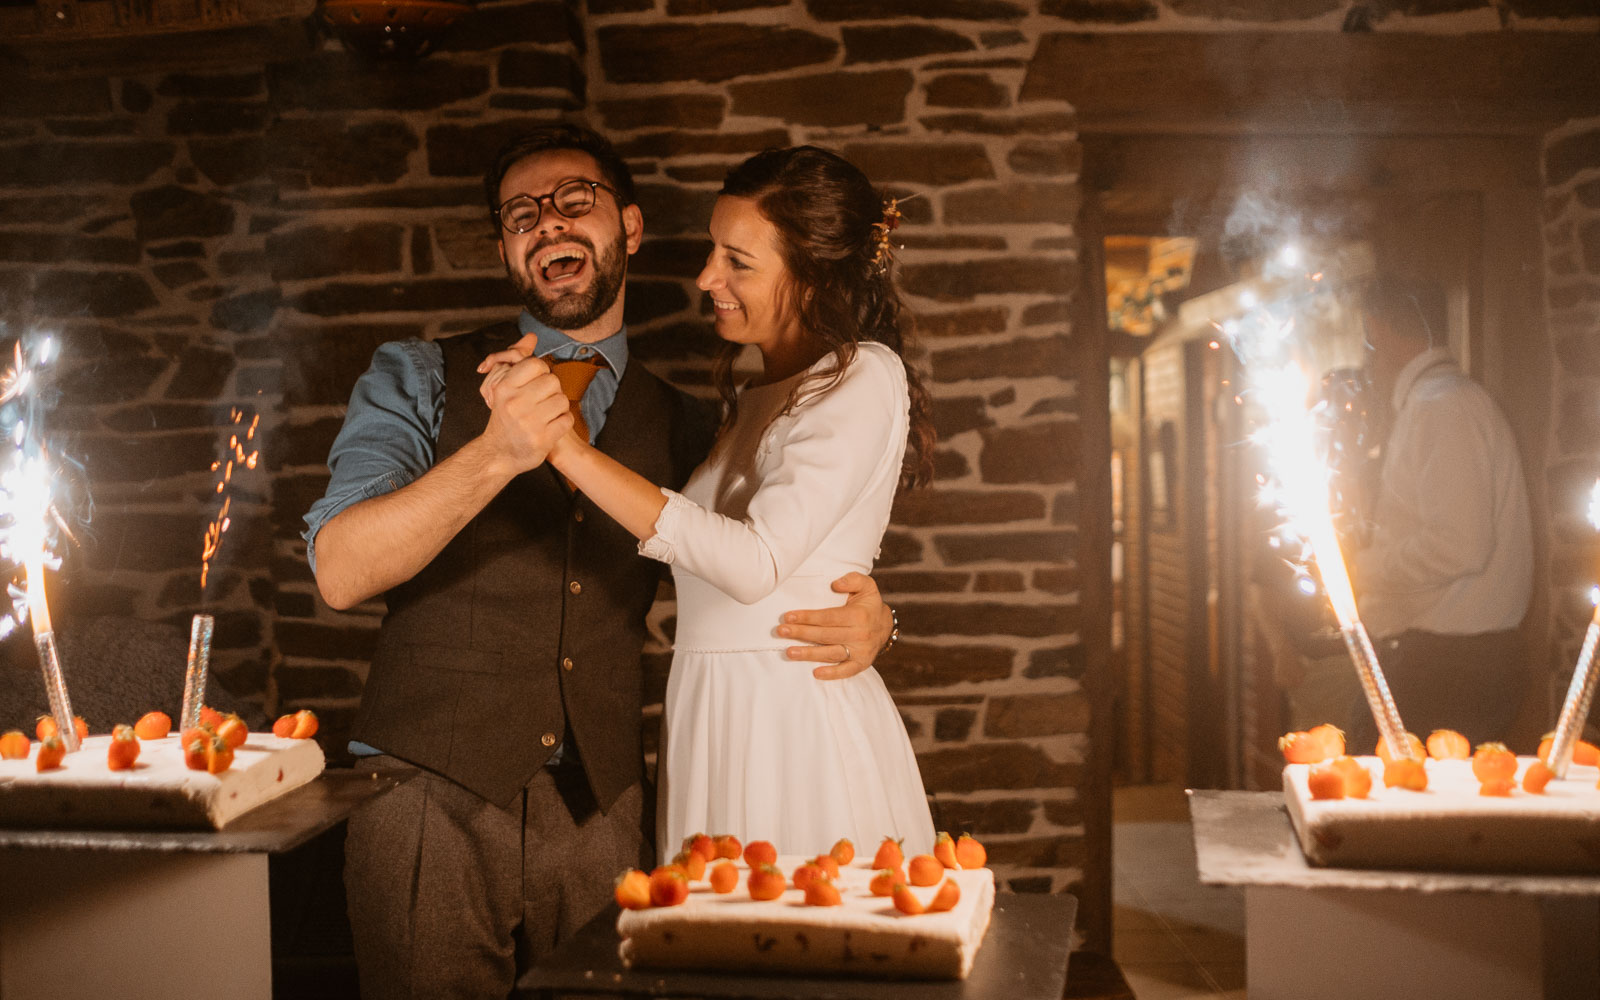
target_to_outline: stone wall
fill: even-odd
[[[1103,595],[1087,591],[1105,556],[1080,540],[1103,537],[1103,444],[1081,429],[1104,424],[1104,351],[1085,341],[1077,292],[1080,147],[1070,99],[1022,86],[1044,36],[1084,30],[1498,30],[1589,13],[1575,0],[1240,3],[1235,0],[514,0],[481,4],[436,53],[412,64],[364,64],[328,40],[217,70],[200,43],[159,70],[63,71],[45,49],[0,62],[0,319],[10,331],[56,332],[65,345],[51,427],[60,452],[80,460],[95,503],[55,584],[60,629],[102,614],[171,624],[177,634],[200,607],[217,613],[216,676],[265,713],[309,705],[323,714],[325,747],[340,748],[363,682],[380,606],[338,615],[320,603],[304,559],[300,517],[327,482],[323,463],[350,388],[379,342],[463,331],[512,312],[477,180],[500,141],[531,122],[573,117],[608,131],[636,167],[649,237],[633,265],[627,316],[636,358],[685,386],[703,389],[714,339],[692,280],[707,250],[703,227],[725,168],[763,146],[812,141],[837,147],[905,205],[901,278],[916,316],[940,434],[937,482],[899,502],[876,575],[899,612],[905,638],[882,667],[910,728],[941,827],[980,833],[1008,889],[1083,892],[1090,937],[1109,923],[1108,740],[1091,741],[1107,617]],[[261,416],[262,465],[233,479],[230,526],[204,595],[199,586],[201,533],[220,505],[212,470],[236,410]],[[647,659],[650,698],[663,690],[672,608],[664,599]],[[30,651],[9,643],[5,684],[35,683]]]
[[[1018,102],[1038,19],[1016,4],[697,3],[593,0],[586,7],[540,1],[483,6],[440,51],[413,65],[365,65],[330,43],[302,57],[217,71],[32,81],[0,110],[0,290],[8,326],[62,336],[61,400],[50,422],[64,451],[82,458],[96,508],[57,584],[60,627],[99,613],[167,621],[181,629],[201,606],[217,612],[216,677],[270,713],[292,706],[318,709],[329,749],[340,748],[365,676],[381,606],[339,615],[321,604],[305,562],[299,517],[326,485],[325,457],[351,386],[381,341],[461,331],[512,313],[477,180],[502,139],[534,121],[573,116],[608,131],[635,168],[649,238],[633,264],[627,312],[635,358],[683,385],[703,388],[715,340],[693,281],[708,249],[703,228],[724,170],[763,146],[816,141],[839,149],[905,205],[901,280],[915,311],[940,434],[937,483],[900,500],[876,575],[898,610],[904,638],[883,669],[911,731],[941,827],[981,834],[1005,886],[1041,892],[1080,888],[1088,861],[1083,799],[1089,718],[1077,612],[1078,434],[1068,305],[1076,285],[1077,150],[1070,107],[1059,101]],[[203,597],[198,585],[201,533],[217,501],[210,467],[236,406],[261,414],[262,468],[233,480],[231,526]],[[664,688],[672,605],[661,603],[646,683],[653,701]]]
[[[1600,441],[1600,118],[1569,122],[1546,137],[1543,159],[1546,194],[1544,210],[1546,305],[1548,326],[1556,355],[1556,406],[1548,475],[1551,518],[1551,604],[1555,629],[1549,666],[1551,705],[1559,707],[1592,611],[1588,592],[1600,576],[1600,537],[1586,519],[1589,492],[1600,473],[1596,444]]]

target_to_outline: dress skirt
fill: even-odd
[[[663,763],[659,777],[658,854],[663,864],[680,850],[684,838],[699,832],[772,842],[780,853],[810,856],[828,851],[839,838],[851,838],[858,853],[871,853],[883,837],[903,838],[907,855],[931,851],[934,832],[922,782],[904,724],[876,668],[843,680],[817,680],[811,672],[815,664],[788,660],[779,649],[712,653],[678,652],[672,664],[662,722]]]

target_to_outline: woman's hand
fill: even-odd
[[[496,406],[499,388],[514,365],[532,356],[531,344],[525,351],[520,345],[487,355],[477,366],[477,372],[486,376],[480,384],[480,394],[492,411]]]

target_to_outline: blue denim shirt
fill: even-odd
[[[332,446],[328,461],[331,477],[325,493],[304,516],[308,562],[315,571],[315,537],[322,527],[339,513],[358,502],[403,488],[433,467],[444,404],[443,354],[438,344],[413,338],[385,343],[378,348],[369,367],[353,389],[343,425]],[[628,361],[626,328],[594,344],[582,344],[522,313],[517,322],[523,334],[537,334],[535,356],[560,361],[600,353],[609,366],[598,371],[579,403],[593,441],[601,431]]]

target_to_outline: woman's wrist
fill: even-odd
[[[875,658],[889,651],[895,644],[899,636],[897,614],[893,608],[885,603],[884,607],[890,613],[891,627],[888,637],[875,655]]]
[[[584,443],[578,438],[575,430],[571,430],[557,439],[547,455],[547,460],[554,466],[563,471],[567,471],[566,466],[572,462]]]

